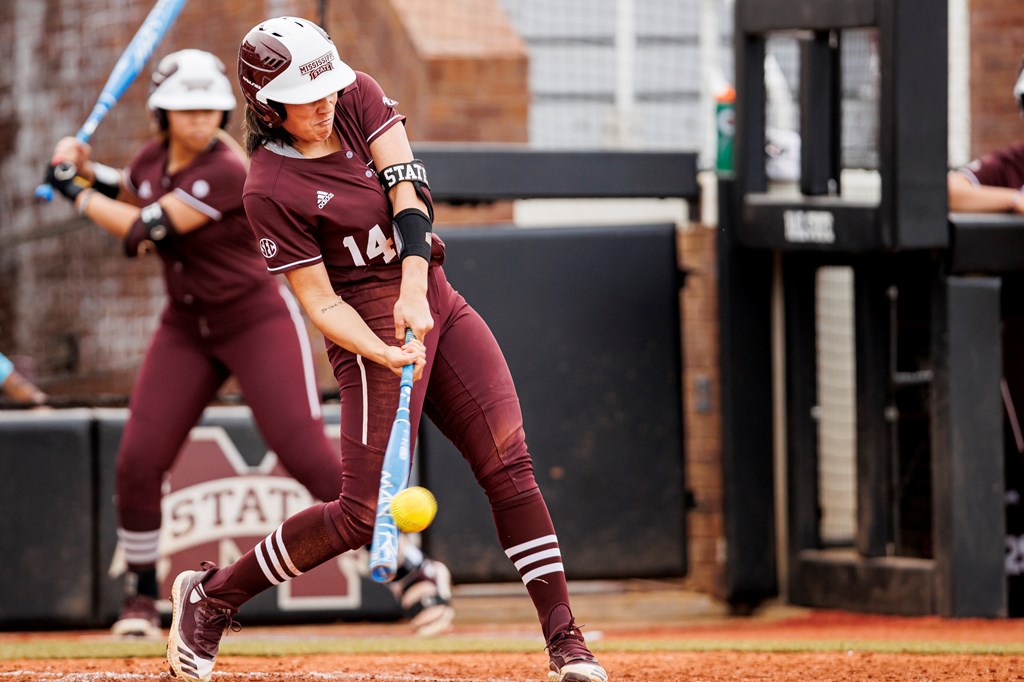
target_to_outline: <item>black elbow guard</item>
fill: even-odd
[[[431,257],[431,242],[432,226],[430,220],[420,209],[410,208],[400,212],[395,216],[394,223],[395,228],[394,232],[401,261],[411,255],[420,256],[429,262]]]
[[[94,181],[92,187],[104,195],[113,199],[117,199],[120,191],[121,179],[121,171],[106,165],[93,162]]]
[[[152,242],[157,248],[163,248],[169,245],[176,234],[174,227],[158,202],[143,207],[138,218],[132,225],[124,239],[124,251],[127,256],[133,257],[138,255],[140,245],[146,241]]]

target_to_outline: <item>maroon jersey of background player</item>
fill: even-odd
[[[1024,189],[1024,143],[1018,142],[975,159],[965,166],[961,167],[958,171],[968,177],[976,185],[1003,187],[1019,190]]]
[[[145,144],[125,168],[124,181],[133,203],[143,207],[170,193],[206,216],[210,222],[202,228],[176,236],[170,248],[156,250],[164,264],[163,273],[171,307],[176,311],[198,314],[215,313],[213,324],[223,326],[225,316],[244,320],[252,316],[265,316],[279,310],[279,305],[268,306],[259,298],[270,294],[273,299],[279,298],[277,282],[268,275],[256,249],[241,200],[246,171],[236,153],[220,140],[214,140],[209,150],[186,167],[170,175],[166,173],[168,151],[165,144],[154,140]]]

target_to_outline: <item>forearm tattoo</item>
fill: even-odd
[[[332,309],[341,306],[342,302],[339,300],[329,305],[327,305],[321,308],[320,312],[323,314]]]

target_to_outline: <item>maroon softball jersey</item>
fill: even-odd
[[[1015,143],[1005,148],[992,152],[972,161],[958,170],[976,184],[1011,188],[1024,190],[1024,143]]]
[[[365,73],[357,72],[356,81],[340,93],[335,110],[335,129],[340,133],[343,149],[327,156],[313,159],[289,157],[261,147],[254,155],[244,194],[245,207],[270,272],[279,273],[323,261],[335,288],[349,283],[393,280],[401,277],[400,263],[394,240],[391,210],[372,162],[369,145],[377,137],[406,118],[395,111],[396,102],[387,98],[377,82]],[[433,239],[432,256],[439,261],[443,259],[443,245],[439,239]]]

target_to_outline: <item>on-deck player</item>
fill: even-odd
[[[425,169],[413,158],[401,115],[374,79],[342,62],[332,41],[320,27],[304,19],[285,17],[264,21],[246,34],[239,52],[239,80],[247,102],[244,145],[252,157],[245,192],[245,208],[270,272],[284,273],[311,320],[324,335],[341,393],[344,485],[340,499],[293,516],[255,548],[228,567],[182,572],[175,581],[168,657],[178,677],[208,679],[222,635],[243,603],[269,586],[303,573],[349,548],[363,545],[371,538],[383,457],[399,394],[398,370],[388,354],[409,327],[426,345],[426,363],[412,391],[411,418],[413,435],[424,412],[459,448],[488,497],[501,546],[516,567],[535,606],[549,652],[551,681],[604,682],[608,677],[587,647],[573,618],[557,538],[527,452],[518,397],[501,350],[483,320],[448,283],[443,270],[444,244],[431,233],[432,210]]]
[[[47,180],[77,206],[79,212],[121,240],[129,257],[154,249],[161,259],[168,300],[135,382],[116,467],[118,535],[127,563],[126,597],[112,632],[125,635],[160,635],[156,567],[161,519],[161,484],[189,433],[228,376],[236,376],[263,437],[290,473],[319,500],[338,499],[343,474],[338,453],[326,438],[306,328],[293,297],[264,267],[241,202],[246,173],[245,156],[222,130],[236,101],[222,62],[209,52],[187,49],[166,56],[154,71],[148,104],[158,130],[155,138],[143,146],[123,172],[91,161],[89,147],[70,137],[58,142]],[[449,571],[440,563],[424,559],[418,548],[403,540],[400,576],[392,588],[415,628],[427,635],[446,629],[452,618]],[[60,172],[57,161],[74,162],[77,173]],[[416,355],[394,349],[396,364]]]

